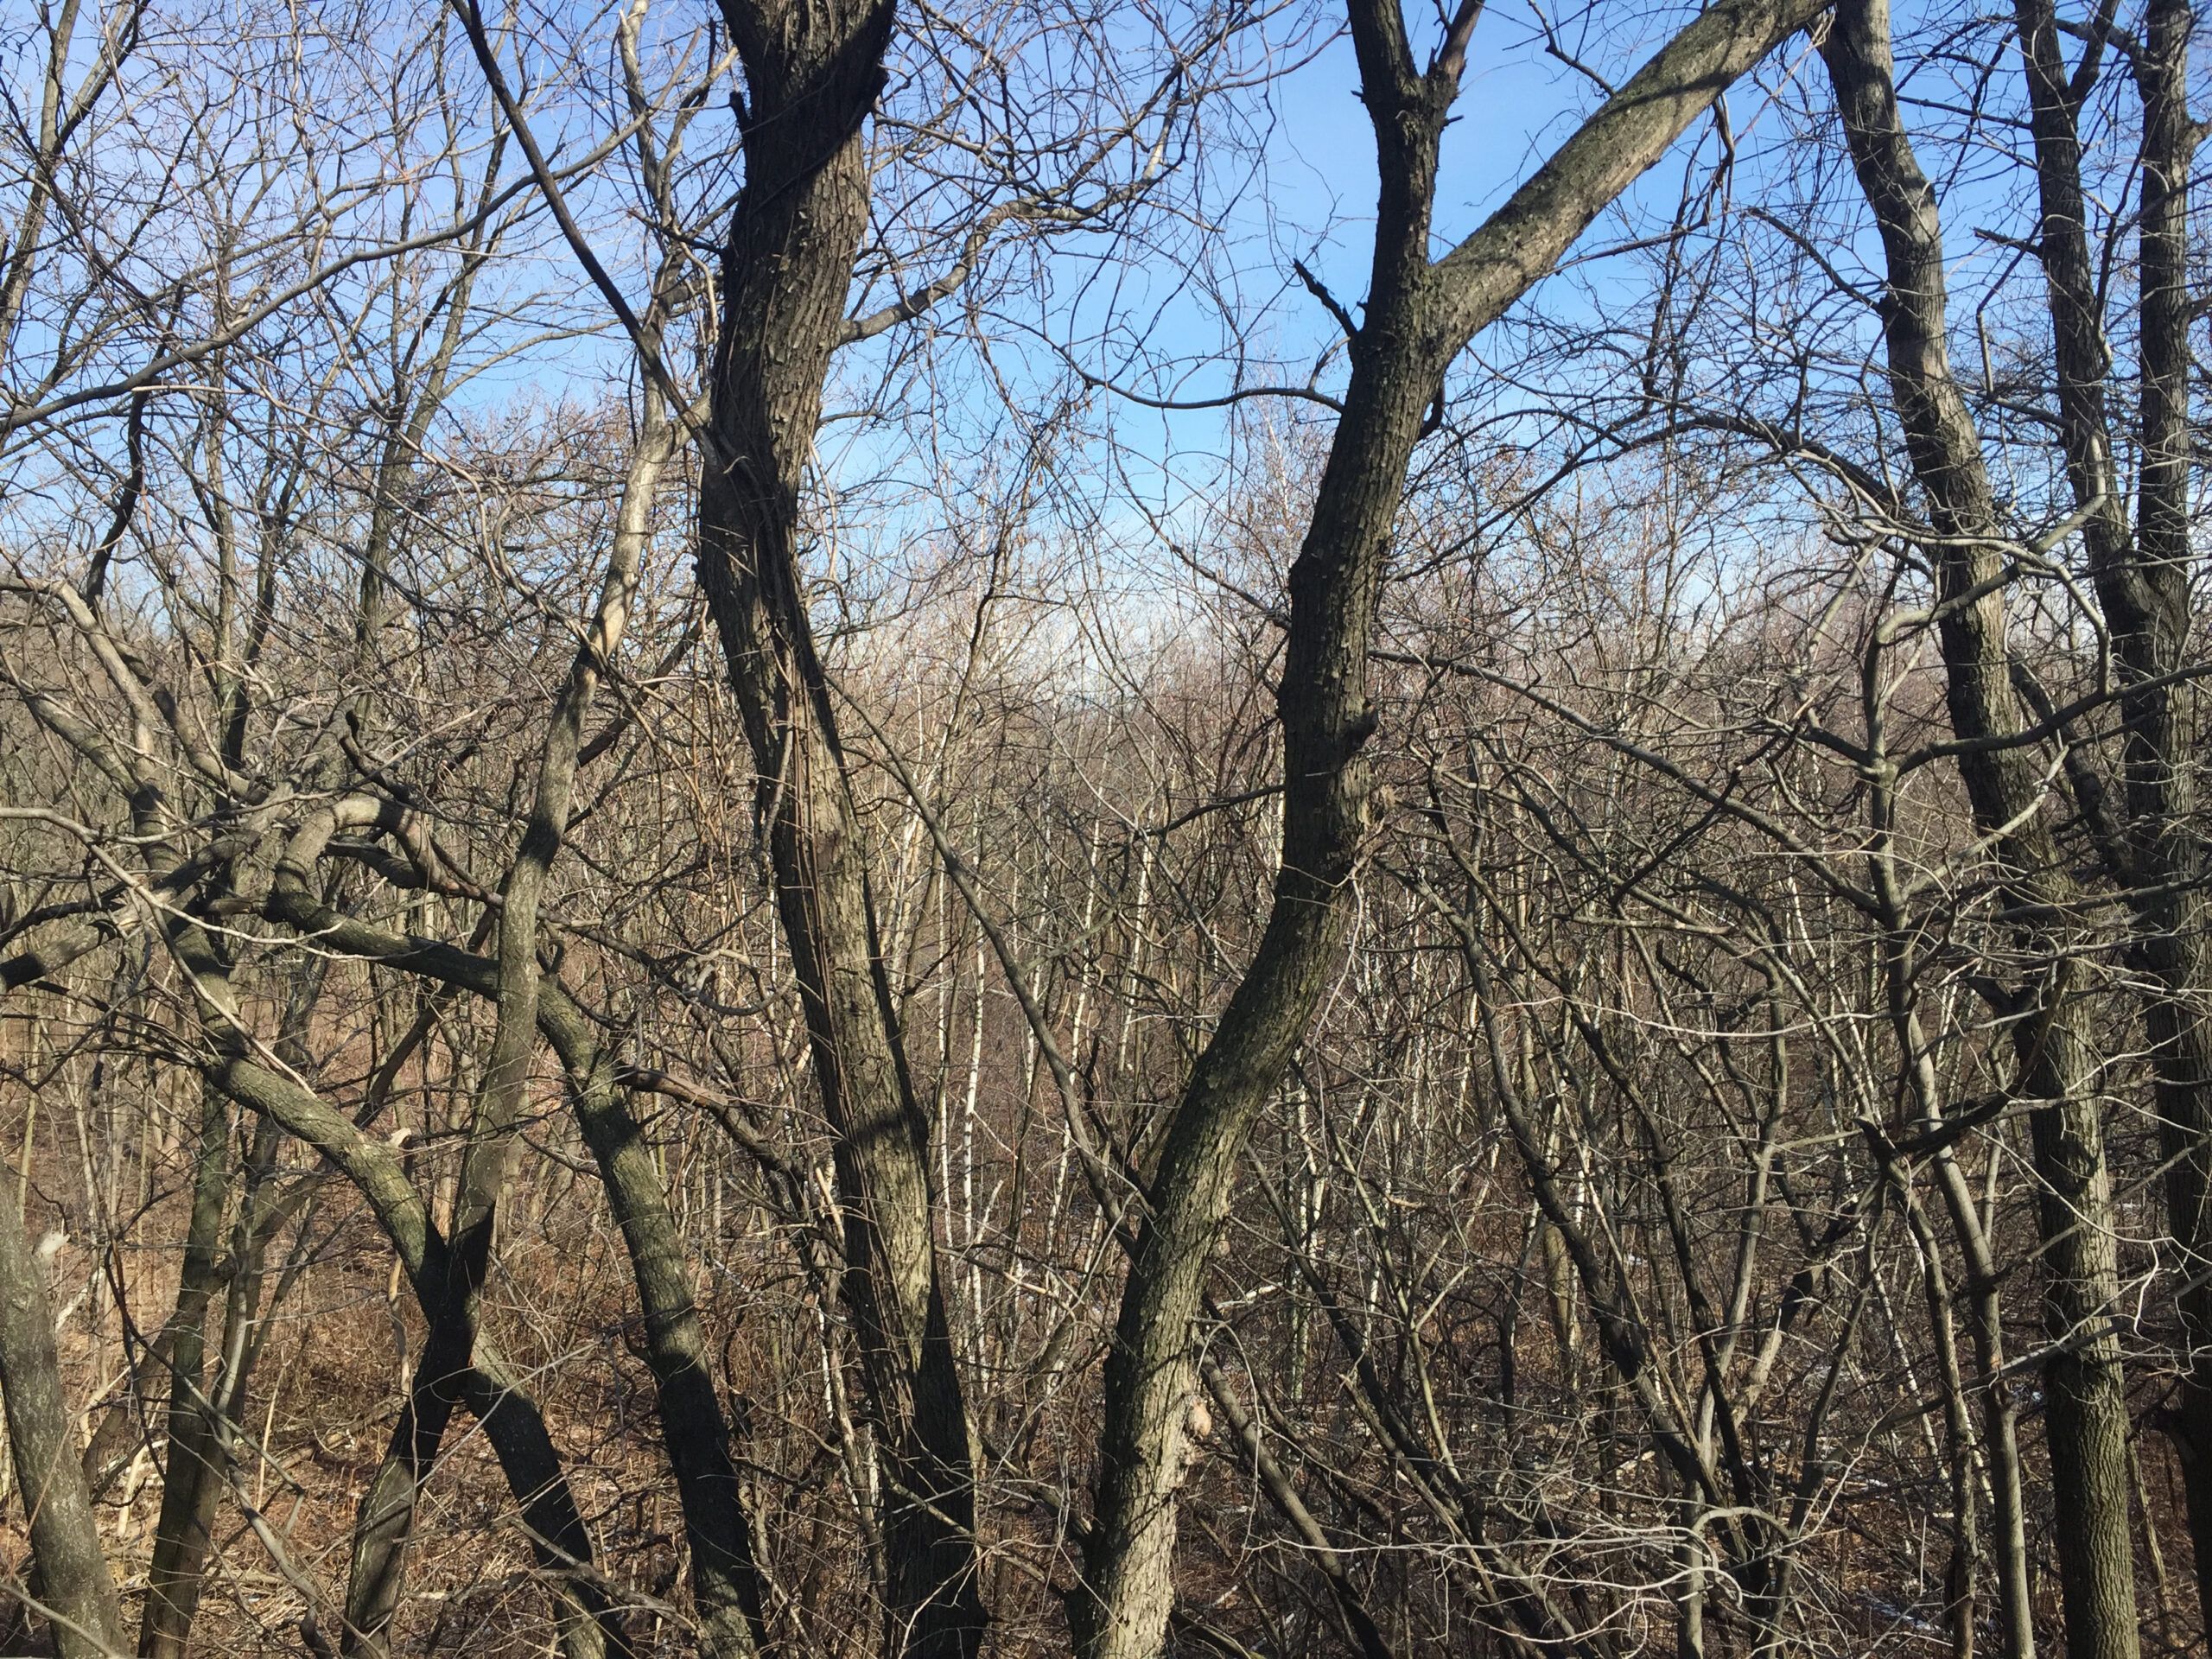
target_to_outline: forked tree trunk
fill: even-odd
[[[2146,958],[2162,992],[2146,1010],[2158,1077],[2170,1230],[2188,1255],[2181,1313],[2189,1355],[2177,1415],[2202,1630],[2212,1636],[2212,913],[2202,889],[2205,859],[2196,825],[2198,699],[2186,683],[2157,683],[2181,669],[2191,633],[2190,602],[2191,440],[2189,411],[2193,303],[2188,285],[2190,174],[2200,135],[2187,107],[2188,59],[2196,17],[2188,0],[2152,0],[2137,78],[2145,106],[2139,272],[2142,367],[2140,455],[2133,572],[2151,597],[2151,625],[2140,644],[2124,636],[2115,641],[2135,690],[2121,706],[2127,733],[2128,799],[2137,850],[2133,866]]]
[[[2212,1023],[2205,1014],[2212,986],[2197,812],[2195,694],[2182,675],[2190,645],[2189,183],[2198,135],[2187,107],[2189,46],[2195,19],[2189,0],[2152,0],[2133,64],[2142,112],[2139,284],[2139,424],[2135,521],[2132,535],[2111,433],[2108,387],[2113,374],[2097,272],[2088,242],[2077,118],[2092,77],[2068,71],[2049,0],[2018,0],[2015,11],[2028,75],[2039,197],[2039,242],[2053,326],[2062,444],[2120,677],[2126,816],[2113,851],[2133,900],[2136,955],[2148,986],[2143,1008],[2158,1090],[2170,1230],[2185,1255],[2180,1309],[2188,1349],[2176,1415],[2202,1618],[2212,1631],[2212,1287],[2204,1272],[2212,1250]]]
[[[1891,392],[1935,532],[1925,552],[1937,574],[1940,640],[1951,723],[1963,747],[1958,765],[1978,830],[1992,838],[2025,967],[2008,1011],[2017,1058],[2016,1092],[2028,1103],[2045,1261],[2047,1436],[2056,1491],[2055,1525],[2070,1655],[2075,1659],[2133,1659],[2138,1650],[2127,1456],[2129,1426],[2113,1315],[2120,1304],[2113,1208],[2084,1000],[2073,991],[2071,918],[2078,900],[2044,811],[2043,772],[2015,696],[2005,634],[2003,533],[1977,432],[1948,364],[1942,236],[1934,194],[1912,153],[1893,87],[1887,0],[1844,0],[1823,46],[1855,168],[1883,242],[1887,265],[1883,314]]]
[[[478,1419],[506,1478],[538,1561],[554,1582],[555,1617],[565,1652],[620,1656],[628,1651],[618,1615],[591,1578],[590,1541],[542,1416],[517,1377],[489,1341],[479,1338],[472,1366],[459,1387],[460,1401]],[[239,1055],[211,1061],[208,1074],[214,1085],[249,1110],[273,1121],[338,1169],[360,1192],[389,1240],[419,1301],[431,1302],[445,1284],[447,1245],[391,1147],[368,1139],[348,1118],[281,1074]]]
[[[835,1139],[835,1166],[847,1232],[846,1298],[858,1332],[868,1414],[882,1461],[887,1651],[970,1659],[984,1631],[974,1532],[973,1448],[933,1235],[928,1117],[912,1085],[885,965],[867,864],[869,849],[850,791],[830,694],[812,632],[800,559],[802,491],[869,204],[863,129],[880,87],[893,10],[887,0],[726,0],[723,9],[746,73],[741,126],[746,172],[722,258],[722,302],[700,506],[699,573],[752,753],[781,922],[806,1015],[812,1067]]]
[[[1387,549],[1422,420],[1459,351],[1541,277],[1606,205],[1662,155],[1692,119],[1817,9],[1799,0],[1721,0],[1679,33],[1484,224],[1439,262],[1428,256],[1440,146],[1480,5],[1462,3],[1428,67],[1417,67],[1397,0],[1351,0],[1350,21],[1380,167],[1380,198],[1364,320],[1351,340],[1351,381],[1300,553],[1289,574],[1289,623],[1278,702],[1285,760],[1281,855],[1268,925],[1251,962],[1193,1068],[1170,1119],[1107,1363],[1094,1527],[1071,1610],[1084,1659],[1155,1659],[1173,1599],[1174,1535],[1192,1382],[1192,1327],[1236,1166],[1255,1117],[1275,1089],[1337,962],[1360,843],[1368,824],[1368,778],[1360,752],[1376,719],[1366,690],[1370,639]]]
[[[662,1429],[683,1506],[695,1599],[706,1644],[715,1659],[739,1658],[765,1641],[759,1578],[723,1419],[714,1392],[675,1219],[635,1119],[621,1105],[619,1081],[588,1016],[553,982],[538,996],[537,1027],[568,1071],[577,1118],[605,1176],[610,1201],[631,1254],[647,1325],[647,1356],[661,1396]],[[444,1243],[430,1225],[426,1207],[389,1147],[368,1140],[350,1121],[266,1068],[233,1063],[219,1074],[222,1085],[254,1110],[269,1115],[333,1163],[366,1198],[422,1298],[442,1282]],[[292,842],[269,901],[271,918],[327,940],[334,949],[490,1000],[497,996],[498,964],[454,947],[382,931],[323,906],[305,878],[340,822],[355,828],[397,809],[356,800],[360,816],[331,811]],[[541,1418],[513,1375],[480,1335],[465,1400],[485,1426],[532,1533],[555,1547],[540,1556],[552,1568],[564,1554],[589,1568],[589,1545]],[[610,1613],[600,1638],[614,1653],[621,1635]],[[588,1577],[576,1592],[590,1605],[594,1593]]]

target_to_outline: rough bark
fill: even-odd
[[[661,1433],[676,1477],[690,1550],[691,1582],[704,1651],[713,1659],[741,1659],[769,1646],[753,1538],[691,1284],[692,1268],[652,1152],[623,1097],[610,1060],[592,1050],[588,1032],[563,1008],[555,1015],[578,1118],[595,1160],[632,1265],[644,1317],[646,1360],[655,1380]]]
[[[216,1494],[214,1459],[219,1457],[218,1426],[210,1420],[206,1374],[207,1326],[217,1278],[217,1258],[230,1181],[231,1107],[226,1096],[206,1084],[201,1131],[173,1330],[167,1413],[168,1453],[137,1649],[148,1659],[171,1659],[182,1654],[198,1605]]]
[[[1942,241],[1936,197],[1911,151],[1893,88],[1886,0],[1849,0],[1839,8],[1823,48],[1857,174],[1881,237],[1888,269],[1882,308],[1891,392],[1934,531],[1926,550],[1938,577],[1938,628],[1951,724],[1962,746],[1958,766],[1978,829],[1992,838],[2006,898],[2021,918],[2018,944],[2025,964],[2007,1014],[2013,1033],[2018,1095],[2029,1103],[2045,1264],[2047,1439],[2057,1492],[2055,1529],[2072,1659],[2133,1659],[2138,1650],[2127,1469],[2128,1425],[2118,1338],[2110,1323],[2119,1299],[2111,1194],[2082,1000],[2073,995],[2069,919],[2077,899],[2045,814],[2041,769],[2016,700],[2005,637],[2004,535],[1975,427],[1949,366]]]
[[[35,1573],[35,1590],[61,1659],[111,1659],[124,1649],[124,1633],[117,1599],[74,1439],[73,1417],[62,1389],[54,1342],[54,1315],[41,1265],[28,1245],[16,1198],[16,1172],[0,1172],[0,1384],[17,1486],[28,1517]]]
[[[667,1446],[677,1480],[691,1548],[694,1594],[707,1635],[723,1656],[762,1641],[758,1573],[728,1446],[728,1435],[705,1363],[703,1335],[692,1302],[680,1238],[657,1171],[589,1018],[551,981],[537,998],[537,1027],[568,1071],[580,1124],[600,1166],[639,1281]],[[365,1194],[413,1282],[428,1287],[442,1281],[443,1245],[420,1198],[388,1148],[368,1140],[342,1115],[264,1068],[232,1065],[222,1082],[254,1109],[269,1113],[332,1162]],[[323,906],[303,878],[340,824],[363,826],[399,816],[390,804],[355,797],[314,822],[289,847],[268,904],[270,918],[323,938],[336,950],[490,1000],[498,993],[497,963],[446,944],[388,933]],[[588,1547],[559,1480],[558,1465],[535,1409],[480,1333],[467,1398],[472,1410],[499,1407],[486,1427],[518,1496],[540,1492],[568,1518],[531,1527],[588,1566]],[[525,1484],[518,1472],[526,1463],[543,1474]]]
[[[2142,107],[2139,256],[2139,456],[2133,535],[2114,455],[2107,395],[2113,368],[2085,219],[2077,111],[2101,57],[2101,42],[2085,48],[2086,63],[2068,73],[2052,7],[2043,0],[2020,0],[2015,10],[2029,85],[2039,200],[2038,241],[2052,321],[2062,442],[2119,674],[2126,811],[2120,874],[2133,898],[2136,957],[2150,988],[2143,1004],[2160,1110],[2169,1227],[2190,1262],[2180,1309],[2190,1350],[2175,1415],[2202,1612],[2212,1629],[2212,1287],[2202,1281],[2212,1232],[2206,1197],[2212,1175],[2212,1027],[2204,1012],[2212,979],[2196,814],[2194,689],[2176,678],[2190,649],[2188,233],[2190,168],[2200,134],[2187,111],[2187,56],[2195,19],[2188,0],[2153,0],[2132,60]]]
[[[1440,395],[1443,373],[1466,343],[1546,272],[1602,208],[1662,156],[1686,124],[1814,11],[1812,5],[1722,0],[1687,27],[1610,99],[1484,224],[1439,262],[1428,257],[1439,149],[1479,6],[1462,5],[1429,67],[1417,67],[1396,0],[1354,0],[1351,25],[1379,162],[1380,196],[1365,317],[1351,340],[1351,379],[1306,533],[1289,575],[1289,622],[1278,702],[1285,759],[1281,854],[1268,925],[1249,965],[1195,1065],[1170,1119],[1107,1364],[1094,1528],[1071,1610],[1084,1659],[1149,1659],[1160,1650],[1172,1601],[1176,1496],[1185,1461],[1185,1419],[1192,1389],[1190,1331],[1242,1148],[1306,1027],[1337,958],[1367,809],[1368,779],[1360,753],[1376,720],[1366,690],[1370,638],[1390,533],[1424,412]]]
[[[620,1655],[629,1651],[618,1618],[590,1578],[591,1544],[543,1418],[516,1374],[488,1339],[479,1334],[470,1369],[459,1383],[460,1401],[481,1424],[516,1499],[539,1564],[556,1586],[564,1649]],[[351,1120],[279,1073],[240,1055],[211,1061],[208,1075],[218,1088],[243,1106],[278,1123],[339,1170],[362,1194],[391,1243],[418,1302],[432,1302],[445,1285],[447,1244],[391,1147],[365,1136]]]
[[[891,1651],[966,1659],[979,1647],[986,1622],[977,1580],[971,1431],[949,1332],[933,1230],[926,1115],[912,1088],[886,969],[867,866],[868,847],[852,799],[830,695],[810,626],[801,563],[801,493],[869,201],[862,130],[880,89],[893,9],[883,0],[727,0],[723,10],[745,69],[744,180],[722,256],[722,303],[701,499],[698,569],[753,760],[780,919],[805,1011],[812,1067],[835,1139],[835,1166],[847,1232],[846,1298],[859,1337],[868,1414],[883,1461],[887,1641]]]
[[[2212,1286],[2205,1278],[2212,1254],[2212,1021],[2205,1012],[2212,982],[2202,843],[2196,833],[2196,700],[2187,684],[2155,683],[2179,668],[2190,640],[2190,300],[2188,286],[2190,169],[2201,133],[2187,111],[2188,59],[2196,16],[2187,0],[2152,0],[2137,78],[2144,105],[2140,245],[2141,423],[2133,573],[2149,595],[2149,626],[2139,639],[2123,631],[2114,643],[2132,685],[2122,702],[2138,916],[2146,961],[2162,991],[2145,1008],[2159,1085],[2170,1230],[2188,1253],[2190,1286],[2180,1304],[2189,1355],[2177,1415],[2202,1626],[2212,1631]]]

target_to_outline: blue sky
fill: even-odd
[[[1362,297],[1376,188],[1373,144],[1339,11],[1325,0],[1318,14],[1274,13],[1282,54],[1306,60],[1224,114],[1237,138],[1211,154],[1203,179],[1205,226],[1115,275],[1120,315],[1142,320],[1143,347],[1158,365],[1188,372],[1155,377],[1147,389],[1184,396],[1218,395],[1233,383],[1218,350],[1233,327],[1270,379],[1302,379],[1335,326],[1292,275],[1292,260],[1305,257],[1348,307]],[[1013,331],[991,341],[1001,384],[984,376],[975,346],[953,341],[926,378],[906,387],[906,420],[893,426],[832,425],[822,438],[826,473],[847,490],[889,473],[884,539],[930,534],[931,487],[971,484],[1020,449],[1021,423],[1067,389],[1065,365],[1037,340],[1078,341],[1074,353],[1092,373],[1123,374],[1131,355],[1080,339],[1107,314],[1090,260],[1124,251],[1075,242],[1046,261],[1037,292],[1003,296],[1008,319],[1028,305],[1029,344]],[[1538,12],[1529,0],[1497,0],[1477,32],[1455,119],[1446,136],[1437,222],[1440,247],[1465,233],[1552,149],[1599,96],[1588,79],[1545,52]],[[626,353],[573,259],[543,222],[519,243],[493,288],[538,299],[596,335],[543,340],[486,373],[457,400],[456,413],[485,414],[518,400],[541,409],[598,402],[631,378]],[[1091,429],[1110,418],[1116,449],[1073,457],[1097,472],[1098,525],[1135,543],[1151,530],[1125,488],[1152,510],[1185,519],[1219,481],[1232,418],[1217,411],[1159,415],[1103,395],[1092,397]],[[535,118],[542,139],[573,156],[619,118],[608,73],[613,12],[596,0],[553,0],[518,80],[555,90]],[[1692,10],[1603,0],[1553,21],[1562,45],[1618,82]],[[1561,315],[1591,314],[1641,301],[1647,274],[1631,259],[1587,266],[1545,285],[1541,302]],[[613,180],[577,186],[578,207],[633,296],[645,286],[641,245],[620,185]],[[1663,214],[1680,194],[1683,158],[1712,145],[1703,123],[1630,196]],[[668,40],[696,39],[712,10],[701,0],[658,0],[654,13]],[[848,354],[838,372],[846,398],[906,340],[887,339]],[[433,0],[393,0],[381,28],[427,28],[437,16]],[[696,148],[709,154],[732,142],[728,118],[713,111],[696,128]],[[1762,94],[1747,84],[1731,97],[1738,131],[1749,128]],[[1424,55],[1440,29],[1433,13],[1409,19]],[[1139,29],[1136,10],[1109,7],[1107,29]],[[1602,220],[1577,252],[1583,257],[1615,232]],[[1980,257],[1969,234],[1955,226],[1955,255]],[[1313,405],[1283,404],[1278,418],[1314,417]],[[451,73],[474,72],[454,37]],[[957,301],[931,322],[957,332]],[[938,250],[916,249],[915,268],[926,273]],[[505,171],[518,177],[521,160],[510,150]],[[1201,267],[1213,294],[1191,281]]]
[[[1249,379],[1301,381],[1337,330],[1325,309],[1293,276],[1293,259],[1305,259],[1344,305],[1356,308],[1364,290],[1376,185],[1374,145],[1349,41],[1339,32],[1325,48],[1266,90],[1260,149],[1209,182],[1227,207],[1215,219],[1210,257],[1229,277],[1236,315],[1227,317],[1205,296],[1178,289],[1186,275],[1170,262],[1125,279],[1119,295],[1130,311],[1151,317],[1146,344],[1154,359],[1187,371],[1146,380],[1141,390],[1193,400],[1227,392],[1237,378],[1221,351],[1231,327],[1258,355],[1279,360],[1280,373],[1255,365]],[[1439,252],[1481,223],[1572,130],[1601,95],[1588,78],[1548,54],[1530,9],[1503,0],[1480,24],[1445,149],[1436,219]],[[1220,479],[1232,420],[1315,418],[1314,405],[1284,402],[1268,411],[1249,404],[1236,417],[1218,410],[1159,413],[1124,402],[1112,411],[1121,476],[1153,512],[1187,530]],[[1564,47],[1618,84],[1688,14],[1613,4],[1556,24]],[[1546,302],[1580,308],[1642,293],[1643,273],[1623,264],[1580,271],[1578,285],[1552,284]],[[1630,196],[1630,212],[1645,197],[1667,212],[1679,195],[1682,163],[1706,131],[1701,124]],[[854,471],[863,474],[882,458],[866,444],[848,452]],[[1422,54],[1439,31],[1433,17],[1414,20]],[[1096,351],[1085,367],[1106,374],[1124,365]],[[1759,94],[1746,86],[1736,97],[1738,124]],[[1584,239],[1583,253],[1609,238],[1603,220]],[[1040,386],[1058,366],[1033,359]],[[1125,512],[1115,522],[1136,536],[1139,524]],[[1146,309],[1163,290],[1175,296],[1154,312]],[[1341,359],[1321,384],[1341,385]]]

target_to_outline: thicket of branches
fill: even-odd
[[[618,9],[29,0],[8,22],[0,183],[0,1652],[346,1654],[1326,1656],[2186,1655],[2212,1631],[2212,1040],[2197,351],[2212,290],[2191,207],[2206,90],[2189,0],[1891,10],[1885,0],[1721,0],[1673,11],[972,0],[632,0]],[[1299,100],[1357,83],[1376,199],[1294,232]],[[1554,99],[1505,185],[1471,181],[1454,125],[1502,72]]]

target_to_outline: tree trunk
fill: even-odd
[[[1274,1089],[1335,966],[1369,802],[1362,748],[1376,720],[1366,690],[1370,641],[1388,544],[1425,410],[1441,397],[1442,375],[1464,346],[1548,271],[1600,210],[1654,162],[1726,87],[1813,14],[1813,5],[1722,0],[1675,36],[1481,227],[1437,263],[1428,257],[1439,149],[1480,6],[1463,3],[1427,69],[1417,68],[1397,0],[1353,0],[1350,21],[1379,162],[1380,199],[1364,321],[1351,339],[1351,380],[1305,537],[1288,577],[1289,621],[1278,702],[1285,759],[1281,854],[1267,931],[1192,1071],[1171,1116],[1107,1362],[1094,1528],[1071,1609],[1084,1659],[1154,1659],[1172,1605],[1176,1503],[1185,1458],[1185,1421],[1192,1391],[1191,1333],[1214,1242],[1252,1123]]]
[[[692,1293],[690,1263],[661,1179],[636,1118],[622,1101],[611,1064],[591,1052],[589,1034],[578,1022],[573,1048],[563,1048],[578,1118],[595,1160],[633,1268],[644,1316],[646,1359],[655,1380],[662,1437],[675,1473],[690,1549],[693,1594],[708,1659],[745,1659],[768,1646],[760,1576],[725,1419],[708,1361],[705,1335]]]
[[[2082,1001],[2071,993],[2069,918],[2077,898],[2043,810],[2043,780],[2012,689],[2005,632],[2001,528],[1974,422],[1949,369],[1942,244],[1936,203],[1905,134],[1892,80],[1886,0],[1846,0],[1823,46],[1858,175],[1881,235],[1888,266],[1883,314],[1891,393],[1936,533],[1925,551],[1938,574],[1939,631],[1952,727],[1964,746],[1959,766],[1978,829],[1993,838],[2006,899],[2021,916],[2019,945],[2028,965],[2007,1011],[2018,1061],[2017,1093],[2029,1103],[2045,1264],[2047,1435],[2058,1501],[2055,1524],[2072,1659],[2135,1659],[2137,1643],[2126,1456],[2128,1427],[2118,1336],[2110,1325],[2119,1296],[2111,1193]]]
[[[2031,1659],[2037,1648],[2016,1406],[2005,1381],[2003,1277],[1972,1187],[1950,1145],[1941,1145],[1929,1160],[1961,1257],[1979,1387],[1963,1375],[1948,1329],[1949,1306],[1941,1256],[1912,1191],[1912,1173],[1885,1147],[1878,1147],[1886,1177],[1897,1191],[1920,1249],[1931,1326],[1946,1386],[1947,1417],[1953,1441],[1955,1519],[1962,1541],[1958,1583],[1969,1583],[1976,1551],[1968,1545],[1972,1536],[1971,1423],[1963,1415],[1967,1394],[1979,1396],[1993,1514],[1993,1550],[1998,1586],[1999,1651],[2004,1659]],[[1870,719],[1873,807],[1879,840],[1869,860],[1872,886],[1883,912],[1883,981],[1904,1096],[1915,1109],[1920,1135],[1936,1138],[1942,1135],[1944,1095],[1916,1005],[1916,964],[1895,855],[1894,775],[1878,727]],[[1955,1644],[1963,1655],[1973,1647],[1969,1605]]]
[[[230,1180],[230,1102],[211,1084],[204,1084],[203,1121],[173,1331],[167,1413],[168,1454],[137,1649],[149,1659],[174,1659],[183,1653],[200,1596],[216,1491],[213,1459],[219,1457],[218,1427],[210,1420],[205,1363],[207,1328]]]
[[[0,1172],[0,1383],[17,1488],[26,1511],[35,1570],[34,1590],[48,1618],[60,1659],[111,1659],[123,1649],[124,1634],[116,1595],[74,1440],[73,1420],[62,1390],[44,1267],[27,1245],[12,1171]]]
[[[556,1618],[566,1653],[619,1656],[629,1650],[618,1618],[590,1577],[591,1543],[542,1416],[518,1380],[488,1340],[479,1337],[472,1365],[458,1382],[457,1398],[481,1423],[517,1501],[537,1557],[556,1586]],[[234,1056],[213,1063],[209,1075],[217,1087],[248,1109],[273,1120],[331,1163],[361,1192],[387,1236],[419,1301],[429,1303],[445,1285],[447,1245],[391,1147],[367,1139],[352,1121],[288,1078],[245,1058]]]
[[[628,1114],[611,1110],[601,1091],[613,1088],[588,1016],[551,982],[538,998],[537,1027],[581,1088],[575,1101],[588,1141],[609,1177],[607,1186],[638,1273],[648,1323],[649,1360],[663,1394],[663,1429],[685,1506],[696,1600],[710,1636],[725,1656],[741,1641],[759,1641],[757,1573],[728,1459],[726,1436],[700,1350],[692,1344],[697,1326],[659,1178]],[[429,1224],[427,1209],[388,1148],[367,1140],[347,1119],[263,1067],[233,1063],[222,1076],[246,1104],[273,1116],[329,1160],[364,1192],[417,1287],[440,1283],[443,1243]],[[588,1568],[590,1548],[537,1408],[480,1336],[465,1400],[483,1422],[533,1533]],[[303,878],[346,814],[333,810],[296,839],[278,872],[268,907],[272,918],[323,938],[338,949],[489,998],[497,995],[497,964],[452,947],[382,931],[321,905]],[[608,1617],[603,1638],[610,1653],[618,1651],[621,1634]],[[588,1579],[578,1589],[588,1605],[594,1596]],[[556,1553],[541,1555],[557,1568]]]
[[[2212,1238],[2212,1029],[2203,1012],[2212,986],[2196,815],[2193,688],[2175,679],[2190,650],[2189,181],[2197,137],[2187,108],[2187,55],[2195,18],[2187,0],[2152,0],[2133,69],[2143,106],[2139,270],[2140,434],[2136,519],[2132,536],[2110,432],[2107,388],[2113,368],[2086,229],[2076,118],[2088,79],[2067,74],[2052,8],[2044,0],[2021,0],[2016,10],[2029,79],[2041,213],[2040,245],[2053,324],[2063,446],[2120,675],[2126,817],[2117,849],[2138,931],[2133,950],[2149,986],[2143,1007],[2158,1089],[2170,1229],[2186,1262],[2180,1310],[2188,1350],[2176,1419],[2202,1619],[2212,1630],[2212,1285],[2202,1281]]]
[[[480,1381],[470,1362],[480,1341],[480,1299],[538,1037],[541,976],[537,957],[538,915],[550,872],[566,836],[585,722],[610,658],[622,637],[638,582],[659,479],[672,450],[672,429],[656,391],[647,389],[644,422],[632,449],[597,605],[550,716],[528,817],[503,883],[499,916],[494,1033],[469,1131],[438,1283],[417,1282],[429,1328],[410,1394],[386,1455],[359,1509],[348,1586],[343,1651],[379,1653],[403,1585],[404,1556],[421,1491],[454,1410]],[[574,1659],[605,1651],[608,1621],[572,1598],[563,1598],[563,1641]]]
[[[700,503],[699,573],[753,755],[781,922],[805,1011],[813,1070],[836,1141],[835,1166],[847,1231],[846,1297],[858,1333],[868,1414],[883,1461],[888,1649],[938,1659],[972,1659],[985,1630],[976,1550],[971,1431],[950,1337],[934,1236],[927,1116],[912,1085],[884,960],[867,866],[869,850],[851,798],[831,696],[812,633],[800,560],[802,492],[869,200],[862,128],[879,92],[893,8],[883,0],[842,0],[804,9],[781,0],[728,0],[723,9],[746,70],[745,176],[722,259],[722,318],[713,372],[711,420]]]

